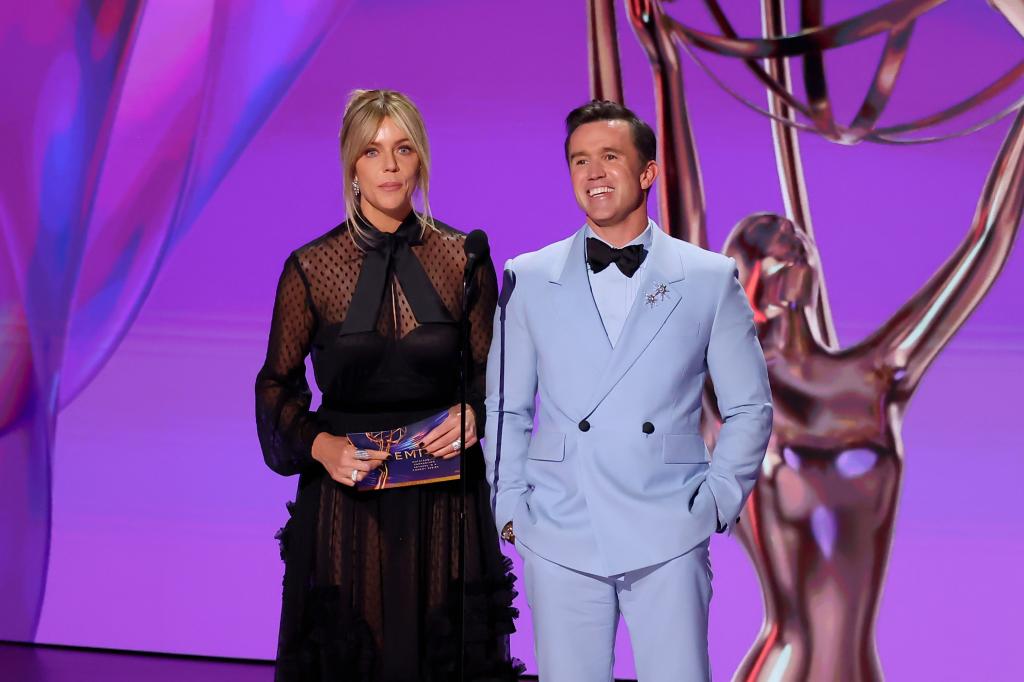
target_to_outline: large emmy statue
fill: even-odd
[[[687,111],[677,46],[740,58],[766,87],[786,216],[755,214],[741,221],[729,235],[722,250],[737,260],[740,278],[751,301],[772,384],[776,412],[774,430],[760,478],[735,531],[754,563],[764,595],[765,617],[762,630],[737,671],[734,680],[881,680],[883,676],[875,645],[875,623],[889,555],[903,469],[902,423],[907,406],[928,367],[988,292],[1010,253],[1024,207],[1024,112],[1019,110],[990,171],[964,241],[922,288],[874,333],[852,347],[839,348],[831,319],[822,267],[816,253],[796,131],[802,129],[838,142],[932,142],[940,139],[907,136],[951,119],[1006,90],[1024,71],[1024,61],[973,97],[936,114],[909,123],[881,128],[876,124],[893,89],[915,19],[942,0],[897,0],[833,26],[821,26],[821,0],[803,0],[801,33],[786,35],[782,0],[763,0],[764,38],[739,39],[715,0],[705,0],[723,35],[704,34],[674,21],[654,0],[626,0],[633,27],[650,60],[654,76],[662,170],[659,203],[662,225],[673,235],[707,247],[703,187]],[[831,113],[822,52],[879,34],[888,34],[883,54],[863,105],[850,126],[839,125]],[[591,0],[589,8],[591,88],[597,98],[622,100],[612,1]],[[787,58],[802,56],[807,103],[793,96]],[[705,398],[705,438],[713,446],[719,425],[711,386]],[[1024,10],[1019,3],[995,0],[992,4],[1024,35]],[[1021,108],[1018,102],[961,134],[981,127]]]

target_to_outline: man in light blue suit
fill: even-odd
[[[626,620],[641,682],[710,680],[707,640],[711,579],[708,551],[709,537],[734,525],[758,474],[771,430],[772,411],[765,363],[755,333],[751,311],[731,260],[668,236],[648,218],[645,198],[658,173],[653,131],[626,108],[610,102],[592,102],[572,112],[567,119],[566,153],[576,200],[587,215],[586,225],[567,239],[507,262],[489,359],[485,455],[496,525],[523,557],[527,595],[532,612],[540,680],[555,682],[603,682],[612,679],[614,637],[620,613]],[[712,459],[700,434],[702,395],[708,375],[714,385],[723,424]]]

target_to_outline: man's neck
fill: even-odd
[[[602,226],[597,224],[587,216],[587,223],[595,234],[615,248],[620,248],[634,240],[646,230],[649,224],[649,218],[645,209],[634,212],[621,222]]]

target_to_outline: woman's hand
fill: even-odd
[[[335,436],[322,431],[315,439],[312,448],[312,457],[321,463],[334,481],[349,486],[354,486],[356,482],[365,478],[367,473],[377,468],[390,454],[386,452],[357,449],[346,436]]]
[[[426,451],[433,456],[448,459],[455,457],[460,453],[460,425],[461,419],[458,405],[449,409],[449,416],[438,426],[425,436],[423,446]],[[475,413],[471,407],[467,405],[466,422],[466,439],[465,448],[467,449],[478,442],[476,427]]]

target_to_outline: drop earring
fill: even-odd
[[[352,181],[352,191],[357,198],[360,194],[360,186],[357,178]]]

